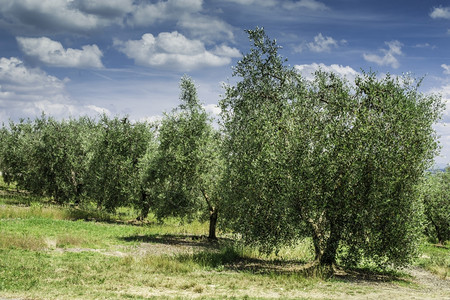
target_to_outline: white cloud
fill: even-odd
[[[314,37],[314,42],[311,42],[307,44],[307,46],[311,51],[316,52],[330,52],[332,47],[338,47],[338,42],[331,37],[324,37],[320,32],[318,35]]]
[[[290,10],[295,9],[304,8],[312,10],[326,10],[327,6],[321,2],[313,0],[302,0],[298,1],[287,1],[283,3],[283,8]]]
[[[111,113],[108,109],[96,106],[97,105],[86,105],[85,108],[90,112],[94,112],[100,115],[106,114],[107,115],[111,115]]]
[[[0,21],[1,25],[17,35],[51,35],[68,32],[73,33],[90,33],[95,30],[99,30],[113,25],[143,27],[158,24],[165,22],[170,22],[191,37],[207,42],[222,40],[234,41],[234,35],[232,26],[219,18],[201,13],[203,9],[203,0],[156,0],[152,1],[118,0],[0,0]]]
[[[203,6],[203,0],[157,0],[151,1],[137,0],[0,0],[0,22],[2,26],[7,28],[16,35],[52,35],[60,33],[90,33],[95,30],[99,30],[113,25],[143,27],[158,24],[169,21],[188,34],[193,37],[207,42],[226,39],[230,41],[234,39],[233,27],[219,18],[202,14]]]
[[[422,44],[417,44],[413,47],[416,48],[428,48],[434,49],[438,48],[434,45],[428,44],[430,43],[420,43]]]
[[[46,32],[53,33],[69,31],[84,32],[110,25],[112,23],[117,21],[117,19],[110,19],[91,13],[79,10],[81,3],[86,1],[74,0],[61,1],[55,0],[0,0],[0,12],[8,25],[15,31],[30,33],[31,32]],[[93,2],[99,4],[99,1]]]
[[[135,26],[147,26],[159,22],[167,20],[177,20],[184,15],[200,12],[202,9],[203,0],[169,0],[167,1],[162,1],[154,3],[145,3],[143,2],[135,6],[132,14],[128,20],[128,24]]]
[[[76,0],[72,2],[72,6],[77,8],[81,11],[86,13],[104,17],[109,18],[123,17],[127,13],[131,12],[133,9],[133,0]]]
[[[202,10],[203,0],[168,0],[146,1],[120,0],[0,0],[0,13],[4,20],[4,24],[14,31],[22,34],[39,33],[45,33],[52,34],[64,32],[80,32],[84,33],[99,29],[115,24],[137,26],[146,26],[165,21],[178,21],[184,19],[193,14],[198,14]],[[213,28],[218,28],[230,35],[230,26],[219,20],[214,20]],[[188,30],[195,30],[194,25],[185,22]],[[214,19],[200,16],[209,22]]]
[[[215,54],[215,55],[222,56],[226,57],[237,58],[242,56],[241,52],[236,48],[232,48],[224,44],[219,45],[221,46],[216,46],[214,50],[211,52]]]
[[[92,106],[87,106],[79,105],[71,100],[66,91],[66,84],[69,80],[62,80],[50,75],[39,69],[26,67],[20,59],[13,57],[8,59],[9,58],[0,58],[0,113],[0,122],[7,122],[9,118],[17,120],[22,117],[34,117],[40,115],[42,111],[58,118],[84,114],[96,114],[97,109]]]
[[[266,7],[272,7],[277,6],[287,10],[300,9],[319,10],[323,10],[327,9],[327,6],[321,2],[314,0],[287,1],[265,0],[226,0],[226,1],[235,3],[243,5],[258,5]]]
[[[314,41],[312,42],[306,43],[305,41],[300,44],[301,45],[294,46],[293,50],[296,52],[300,53],[307,49],[313,52],[319,53],[322,52],[330,52],[333,48],[337,48],[341,45],[346,45],[348,41],[344,40],[338,41],[328,36],[323,36],[321,32],[314,37]]]
[[[450,19],[450,7],[435,7],[431,13],[430,12],[430,17],[434,19],[442,18],[446,19]]]
[[[24,54],[50,66],[65,67],[88,68],[103,68],[103,65],[101,61],[102,53],[96,45],[83,45],[81,50],[72,48],[64,49],[61,43],[50,39],[46,37],[36,38],[17,37],[18,44]]]
[[[233,29],[231,25],[219,19],[209,16],[198,14],[187,14],[178,19],[177,25],[190,33],[191,36],[205,41],[226,40],[233,41],[234,39]]]
[[[220,115],[221,111],[220,107],[216,104],[206,104],[208,105],[203,105],[203,109],[204,108],[206,112],[210,113],[216,116]]]
[[[232,2],[242,5],[252,5],[256,4],[262,6],[268,7],[269,6],[274,6],[278,3],[277,2],[276,0],[227,0],[225,1]]]
[[[332,72],[340,76],[345,78],[351,82],[354,82],[354,80],[358,75],[359,73],[349,66],[345,66],[334,64],[328,66],[322,63],[319,64],[315,63],[310,64],[294,65],[295,69],[301,73],[303,77],[309,80],[314,80],[314,73],[319,70],[327,72]]]
[[[402,48],[403,44],[396,40],[388,42],[384,43],[390,48],[388,49],[383,49],[379,50],[385,55],[381,56],[374,54],[363,54],[363,56],[366,61],[375,63],[382,66],[386,65],[390,66],[394,68],[398,68],[400,65],[396,56],[398,55],[402,55],[401,46]]]
[[[39,69],[30,69],[26,67],[20,59],[13,57],[11,58],[0,58],[0,81],[3,88],[12,93],[16,93],[18,92],[32,95],[34,94],[47,96],[51,97],[55,95],[61,95],[63,92],[65,82],[53,76],[48,75]]]
[[[450,74],[450,65],[443,64],[440,66],[444,69],[443,73],[444,71],[444,74]]]
[[[162,32],[156,37],[149,33],[143,35],[140,40],[130,40],[126,42],[115,40],[114,43],[118,50],[122,52],[135,61],[137,65],[152,67],[168,68],[183,71],[187,71],[204,67],[222,66],[231,63],[231,56],[220,56],[215,54],[210,51],[206,50],[205,46],[200,40],[191,40],[176,31],[174,32]],[[228,52],[233,49],[231,47]]]
[[[128,18],[127,23],[133,26],[147,26],[166,21],[176,21],[177,26],[189,33],[191,37],[197,38],[206,41],[211,41],[223,39],[234,40],[233,27],[222,20],[214,17],[201,14],[203,2],[202,0],[186,0],[182,1],[176,0],[168,0],[151,3],[141,3],[134,6],[133,11]]]

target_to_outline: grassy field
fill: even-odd
[[[207,232],[207,224],[195,222],[184,225],[174,218],[162,224],[152,219],[144,224],[133,222],[135,212],[129,209],[120,210],[113,216],[89,208],[79,209],[40,204],[33,198],[0,184],[0,299],[150,299],[154,298],[197,299],[370,299],[450,299],[450,249],[429,244],[423,245],[423,254],[411,268],[382,273],[365,270],[340,271],[333,277],[327,278],[317,269],[312,275],[305,266],[312,258],[312,250],[309,241],[302,241],[294,248],[282,249],[278,256],[263,256],[253,249],[241,247],[223,233],[218,243],[210,243],[201,236]]]

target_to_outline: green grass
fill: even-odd
[[[415,264],[437,275],[443,279],[450,279],[450,246],[448,242],[446,245],[437,245],[427,243],[422,245],[421,250],[422,254],[417,260]]]
[[[37,207],[9,206],[0,207],[0,291],[0,295],[13,298],[74,299],[139,299],[172,296],[183,298],[200,297],[230,297],[255,299],[271,295],[275,298],[301,298],[296,291],[308,291],[318,282],[323,281],[319,278],[308,278],[294,272],[281,273],[275,270],[256,267],[261,264],[268,266],[272,260],[256,259],[257,253],[252,249],[234,245],[229,239],[212,244],[200,236],[208,231],[207,224],[196,222],[185,224],[173,218],[166,223],[152,223],[140,226],[110,222],[87,222],[83,220],[73,221],[55,207],[35,206]]]
[[[210,299],[268,299],[275,298],[292,299],[363,298],[367,295],[388,295],[392,292],[392,286],[412,297],[421,298],[429,296],[429,292],[411,285],[408,277],[401,273],[382,273],[372,270],[353,270],[344,276],[325,279],[326,270],[304,268],[304,264],[312,260],[313,254],[310,240],[299,241],[294,247],[281,249],[278,254],[265,255],[252,248],[243,246],[230,239],[223,238],[214,244],[202,237],[208,230],[208,224],[199,222],[184,223],[174,218],[160,224],[151,216],[149,222],[137,224],[126,221],[134,219],[135,211],[123,207],[115,214],[108,214],[96,210],[92,207],[72,208],[37,202],[24,193],[10,191],[3,188],[0,195],[0,295],[7,298],[34,299],[145,299],[160,298],[183,299],[189,298]],[[445,266],[448,279],[449,250],[428,245],[423,248],[425,254],[417,264],[439,274],[436,270]],[[382,290],[383,284],[387,284],[386,294]],[[441,295],[439,291],[434,291],[437,299]]]
[[[292,276],[285,276],[255,275],[248,273],[210,271],[206,273],[204,269],[195,263],[162,257],[145,256],[141,257],[113,257],[91,252],[55,254],[51,253],[18,250],[0,250],[0,292],[11,293],[19,291],[21,295],[26,296],[67,299],[74,298],[119,298],[127,294],[134,297],[161,296],[174,292],[178,295],[214,295],[216,290],[229,291],[229,295],[242,295],[248,289],[259,290],[261,294],[273,290],[280,290],[311,289],[316,280],[309,280]]]

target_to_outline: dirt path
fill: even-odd
[[[442,292],[447,294],[447,298],[450,299],[450,279],[443,279],[421,268],[417,267],[411,267],[406,271],[410,275],[414,277],[413,281],[425,289],[427,289],[431,292],[438,290],[441,290]]]

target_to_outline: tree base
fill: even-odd
[[[327,279],[333,277],[339,270],[335,264],[327,265],[329,264],[322,264],[318,261],[316,260],[304,266],[300,272],[301,273],[306,277],[311,278],[316,278]]]

